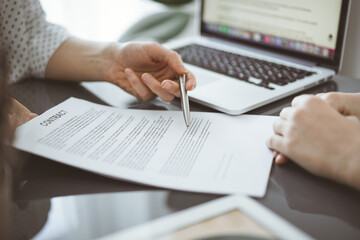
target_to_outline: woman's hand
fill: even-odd
[[[12,98],[11,105],[9,113],[9,121],[11,125],[12,129],[14,129],[19,126],[32,119],[38,116],[37,114],[33,113],[18,101]]]
[[[166,101],[171,101],[176,97],[180,96],[178,83],[173,80],[177,80],[177,74],[187,74],[186,90],[191,90],[195,87],[196,83],[194,75],[185,69],[180,56],[175,52],[164,47],[157,43],[130,43],[126,44],[116,43],[103,43],[86,41],[75,38],[69,38],[58,48],[49,61],[46,70],[45,77],[49,79],[75,81],[108,81],[120,87],[131,94],[135,95],[138,99],[147,100],[154,98],[157,95]]]
[[[314,174],[332,179],[360,189],[360,124],[359,119],[353,116],[345,117],[319,97],[307,95],[303,95],[294,99],[291,107],[285,108],[281,111],[280,116],[274,123],[274,130],[275,134],[267,141],[267,146],[271,149],[280,153]]]
[[[331,92],[327,93],[320,93],[315,96],[318,97],[322,99],[332,107],[338,111],[340,113],[345,116],[356,116],[359,120],[360,118],[360,93],[346,93],[334,92]],[[273,158],[275,162],[275,163],[280,165],[286,163],[288,159],[282,154],[274,150],[274,154]]]
[[[157,95],[165,101],[172,101],[176,97],[180,97],[179,86],[176,80],[178,79],[177,74],[187,74],[186,90],[191,90],[195,87],[196,81],[193,74],[186,70],[179,54],[156,43],[129,43],[120,47],[113,46],[114,50],[116,54],[113,63],[110,68],[106,77],[108,81],[119,86],[128,92],[134,95],[141,100],[149,100],[155,98]]]

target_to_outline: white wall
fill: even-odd
[[[349,23],[348,30],[347,39],[345,48],[344,59],[342,67],[340,74],[347,76],[356,78],[360,80],[360,0],[352,0],[351,7]]]

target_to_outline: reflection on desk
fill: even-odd
[[[29,201],[24,201],[12,203],[11,209],[12,215],[11,213],[12,227],[12,239],[30,239],[40,232],[40,231],[44,226],[48,219],[48,215],[50,208],[51,204],[49,199],[41,199],[37,200]]]
[[[348,223],[355,228],[360,229],[360,220],[359,216],[360,212],[360,192],[338,183],[325,180],[325,179],[318,177],[304,171],[299,171],[297,165],[290,163],[285,167],[280,167],[275,170],[279,173],[273,175],[272,181],[280,190],[286,198],[289,208],[304,213],[316,214],[334,217]]]

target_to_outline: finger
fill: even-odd
[[[282,136],[276,134],[267,139],[266,144],[268,148],[273,149],[279,152],[284,152],[285,148],[285,145],[284,140]]]
[[[196,79],[194,75],[192,73],[185,69],[185,68],[181,59],[180,55],[176,53],[174,56],[172,53],[173,57],[173,58],[168,61],[169,66],[178,74],[186,74],[186,84],[185,86],[186,90],[190,91],[194,89],[196,86]],[[176,54],[179,57],[175,57]],[[168,56],[171,57],[171,55]]]
[[[9,118],[11,122],[13,122],[15,127],[19,126],[30,120],[29,117],[30,113],[31,114],[33,113],[27,108],[15,99],[12,99],[12,105],[9,114]]]
[[[32,113],[30,113],[27,118],[27,121],[29,121],[38,116],[38,114]]]
[[[187,73],[186,86],[186,90],[189,91],[193,90],[196,86],[196,79],[194,75],[190,72]]]
[[[337,100],[336,94],[330,93],[320,93],[315,96],[323,100],[327,103],[331,105],[334,103],[337,103],[339,100],[338,98]],[[336,105],[338,104],[334,104]]]
[[[172,94],[173,95],[179,98],[180,98],[180,94],[179,85],[177,82],[170,80],[165,80],[161,83],[161,87]]]
[[[138,96],[137,97],[143,100],[149,100],[155,97],[155,95],[136,75],[133,71],[132,69],[126,68],[125,71],[127,78],[127,79],[132,87],[136,92]]]
[[[164,80],[161,85],[162,87],[166,89],[175,96],[178,97],[180,97],[180,92],[179,85],[177,82],[173,81],[169,82],[168,80]],[[187,75],[186,83],[185,87],[187,91],[189,91],[193,90],[196,86],[196,81],[194,76],[190,71]],[[167,84],[168,83],[170,84]]]
[[[286,121],[280,118],[276,119],[273,125],[273,130],[275,133],[275,134],[283,136],[284,134],[284,130],[286,126]]]
[[[163,62],[167,64],[178,74],[187,74],[187,77],[186,90],[190,90],[194,89],[196,85],[196,81],[194,75],[189,72],[185,67],[180,55],[176,52],[172,50],[168,49],[164,47],[159,44],[151,44],[147,46],[147,51],[149,52],[149,56],[151,56],[154,60]]]
[[[275,163],[280,165],[285,163],[288,160],[286,156],[277,151],[274,151],[273,158],[273,160]]]
[[[286,107],[282,109],[279,115],[281,119],[286,120],[290,119],[292,114],[294,113],[295,109],[292,107]]]
[[[163,100],[167,102],[169,102],[173,100],[174,99],[174,95],[172,94],[166,89],[162,87],[161,88],[161,83],[157,80],[150,74],[148,73],[144,73],[142,76],[142,80],[144,81],[146,85],[151,91],[157,95]],[[169,82],[168,83],[169,85]]]
[[[12,113],[16,115],[17,116],[26,116],[31,113],[31,111],[18,101],[16,99],[12,98],[11,100],[12,100],[10,111],[10,113]]]
[[[180,55],[176,52],[174,51],[170,51],[169,54],[166,55],[166,61],[169,65],[176,73],[181,74],[187,74],[188,72],[188,71],[185,67]]]
[[[295,106],[294,107],[298,105],[310,97],[314,96],[309,94],[303,94],[305,95],[301,95],[296,97],[292,100],[291,106]]]
[[[280,153],[276,156],[275,161],[275,163],[279,165],[285,164],[288,160],[288,158],[284,155]]]

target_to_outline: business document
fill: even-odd
[[[272,154],[265,144],[266,139],[272,134],[272,127],[275,117],[250,115],[230,116],[221,113],[191,112],[191,120],[189,128],[185,126],[182,111],[141,110],[121,109],[97,104],[75,98],[69,99],[50,109],[41,115],[18,127],[15,134],[14,147],[65,164],[113,178],[136,183],[176,190],[221,194],[241,194],[262,197],[265,193],[272,163]]]

